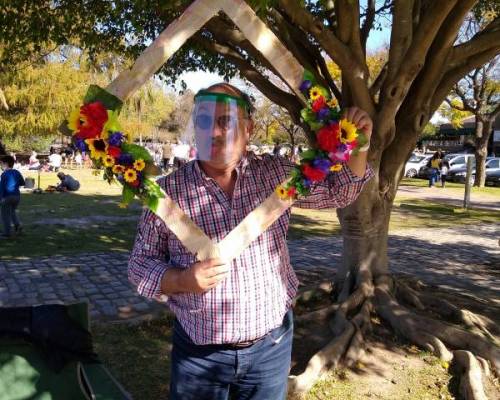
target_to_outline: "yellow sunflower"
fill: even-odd
[[[335,164],[330,167],[330,171],[335,172],[337,172],[341,170],[342,168],[342,164],[338,163],[340,164]]]
[[[125,167],[121,165],[117,164],[115,165],[113,165],[112,170],[113,173],[118,174],[123,173],[125,171]]]
[[[289,198],[288,193],[287,189],[286,189],[281,185],[279,185],[276,189],[275,191],[279,198],[283,200],[285,200]]]
[[[68,128],[75,132],[79,131],[81,126],[86,124],[87,120],[86,116],[80,114],[80,108],[73,110],[70,114],[68,121]]]
[[[109,135],[115,132],[122,132],[122,128],[117,118],[117,114],[113,111],[107,109],[108,119],[103,128],[101,135],[104,139],[108,139]]]
[[[327,102],[327,105],[332,108],[334,108],[338,106],[338,102],[335,97],[334,99],[333,96],[330,101]]]
[[[137,174],[135,170],[130,168],[129,168],[125,171],[124,176],[124,178],[126,182],[132,183],[132,182],[136,181],[137,177]]]
[[[103,159],[103,163],[105,166],[106,167],[112,167],[115,163],[115,161],[114,157],[108,154]]]
[[[310,99],[313,101],[324,95],[323,92],[322,88],[320,86],[316,85],[311,88],[309,93],[310,95]]]
[[[340,141],[344,144],[349,143],[353,141],[358,137],[357,130],[356,126],[351,122],[344,118],[340,121]]]
[[[107,151],[108,145],[105,140],[99,138],[97,139],[86,139],[85,141],[87,144],[91,152],[91,158],[96,159],[104,159],[107,155]]]
[[[142,171],[144,169],[146,164],[145,163],[143,159],[137,159],[134,163],[133,165],[134,169],[138,171]]]

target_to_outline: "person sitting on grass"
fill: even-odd
[[[12,237],[12,225],[13,223],[15,233],[19,233],[21,230],[21,226],[16,211],[20,201],[20,192],[19,187],[25,185],[24,179],[21,173],[17,170],[13,168],[15,161],[12,156],[4,156],[0,162],[1,166],[4,171],[1,175],[0,180],[0,204],[1,214],[4,230],[2,238],[8,238]]]
[[[68,191],[77,191],[80,187],[80,182],[68,174],[64,174],[63,172],[59,172],[57,175],[61,182],[55,187],[55,190],[63,192]]]

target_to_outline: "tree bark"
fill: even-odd
[[[476,167],[474,186],[484,187],[486,174],[485,171],[485,165],[487,154],[487,147],[492,128],[493,121],[488,119],[483,119],[476,116],[475,141],[475,159]]]
[[[387,242],[390,213],[392,206],[393,198],[382,198],[379,191],[372,187],[378,185],[378,180],[375,176],[367,185],[368,186],[354,203],[337,211],[342,228],[343,244],[343,261],[335,280],[334,292],[339,301],[343,300],[363,283],[376,280],[379,276],[388,274]]]

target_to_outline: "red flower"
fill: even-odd
[[[76,134],[76,137],[82,139],[87,139],[96,138],[100,137],[104,125],[108,118],[107,111],[101,102],[94,102],[86,104],[80,108],[80,112],[86,119],[84,123]]]
[[[331,124],[320,129],[317,134],[317,141],[320,148],[321,149],[327,152],[334,152],[339,144],[339,135],[340,131],[338,123],[331,123]]]
[[[109,146],[108,149],[108,154],[115,158],[115,159],[119,157],[121,154],[121,150],[119,147],[113,146]]]
[[[130,185],[134,187],[138,187],[140,185],[140,181],[137,179],[134,181],[129,183]]]
[[[321,109],[326,106],[326,102],[324,97],[323,96],[319,96],[312,104],[312,111],[316,113],[320,111],[320,109]]]
[[[288,197],[292,198],[295,197],[296,193],[296,188],[292,186],[292,187],[289,188],[287,193]]]
[[[303,172],[304,176],[312,181],[321,181],[326,177],[326,173],[322,170],[311,167],[309,164],[305,164],[302,169],[302,174]]]

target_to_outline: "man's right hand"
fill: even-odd
[[[169,270],[163,275],[161,287],[162,287],[162,292],[168,295],[176,293],[203,293],[211,289],[228,276],[229,272],[229,265],[224,263],[219,259],[211,259],[199,262],[186,269],[173,269]]]

